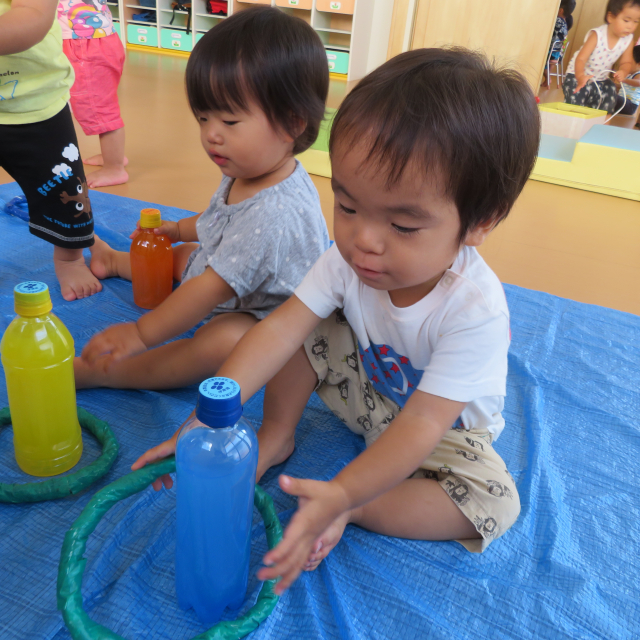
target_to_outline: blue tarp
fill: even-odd
[[[349,525],[342,540],[316,572],[304,574],[282,598],[270,618],[250,636],[255,639],[302,640],[318,638],[389,639],[628,639],[640,637],[639,497],[640,423],[640,318],[507,285],[513,332],[505,415],[507,427],[495,445],[517,482],[523,511],[514,528],[481,555],[470,554],[455,542],[419,542],[383,537]],[[194,407],[196,386],[168,392],[93,390],[78,392],[78,404],[110,424],[122,448],[111,473],[82,496],[39,504],[0,506],[0,639],[61,640],[70,637],[56,608],[55,589],[60,549],[64,534],[97,489],[122,476],[142,452],[170,436]],[[108,512],[88,541],[83,589],[85,609],[93,619],[129,639],[188,640],[204,630],[193,613],[179,610],[174,594],[175,492],[149,489],[117,504]],[[78,352],[92,334],[116,322],[136,319],[140,312],[132,303],[131,284],[114,278],[105,282],[102,294],[68,304],[61,299],[52,267],[50,246],[28,234],[26,222],[1,214],[0,219],[0,307],[3,332],[13,316],[12,287],[24,279],[44,280],[52,289],[54,309],[73,334]],[[298,430],[296,451],[286,463],[268,472],[261,483],[272,496],[284,525],[291,518],[296,502],[277,488],[277,473],[328,480],[362,449],[362,443],[313,397]],[[143,203],[92,191],[98,233],[123,249]],[[4,482],[28,481],[13,459],[11,429],[0,431],[0,476]],[[244,611],[254,603],[260,585],[254,575],[267,544],[257,511],[253,533],[252,574]],[[245,411],[257,427],[261,419],[261,397],[255,397]],[[86,434],[82,465],[97,457],[97,444]],[[16,185],[0,186],[0,201],[18,193]],[[185,211],[161,207],[164,217],[177,220]],[[4,379],[0,383],[0,405],[6,406]]]

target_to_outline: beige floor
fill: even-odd
[[[530,181],[507,221],[495,231],[482,249],[483,254],[502,281],[582,301],[640,314],[640,204],[636,202]],[[127,129],[130,182],[104,191],[198,212],[205,208],[220,179],[220,173],[205,155],[200,146],[197,126],[187,106],[183,82],[186,59],[150,53],[130,52],[120,91],[122,109]],[[328,179],[313,177],[320,194],[323,208],[330,228],[332,217],[332,196]],[[86,157],[99,151],[98,138],[87,138],[79,133],[81,153]],[[333,81],[329,105],[337,107],[346,90],[344,83]],[[0,170],[0,184],[11,179]]]

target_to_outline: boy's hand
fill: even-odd
[[[81,357],[89,364],[94,364],[97,359],[106,354],[110,356],[107,360],[107,369],[110,363],[147,350],[147,345],[143,342],[136,323],[124,323],[115,325],[98,334],[91,339],[82,351]]]
[[[339,482],[333,481],[328,482],[297,479],[282,475],[280,479],[280,486],[285,492],[299,497],[299,507],[285,531],[283,539],[276,548],[265,554],[263,562],[267,567],[260,570],[257,575],[260,580],[269,580],[278,577],[282,578],[273,591],[280,596],[297,578],[305,566],[312,552],[316,540],[336,518],[350,509],[348,496]]]
[[[175,453],[177,443],[177,439],[180,432],[179,428],[174,435],[170,439],[147,451],[134,462],[130,468],[134,471],[143,467],[146,465],[169,456]],[[152,484],[154,490],[159,491],[163,485],[169,490],[173,485],[173,479],[168,473],[155,480]]]
[[[161,226],[153,229],[154,235],[163,235],[169,238],[172,243],[176,243],[181,242],[181,235],[179,226],[177,222],[167,220],[162,222]],[[140,221],[138,220],[136,224],[136,229],[131,233],[130,238],[132,240],[141,232]]]
[[[577,85],[575,91],[574,89],[574,94],[579,92],[585,85],[586,87],[587,82],[595,76],[589,75],[584,75],[582,76],[578,76],[576,77],[577,81]]]

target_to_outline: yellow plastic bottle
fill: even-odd
[[[41,477],[59,474],[71,469],[80,459],[82,452],[82,437],[77,415],[73,360],[75,354],[73,338],[62,322],[51,311],[52,305],[47,284],[30,281],[17,285],[14,290],[14,305],[17,316],[7,328],[0,345],[1,357],[6,380],[13,429],[15,457],[20,468],[28,474]]]

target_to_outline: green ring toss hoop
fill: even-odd
[[[98,419],[82,408],[78,407],[78,417],[81,427],[95,436],[102,446],[102,454],[97,460],[74,473],[37,482],[14,484],[0,483],[0,502],[7,503],[14,503],[37,502],[67,497],[81,492],[107,473],[113,464],[118,454],[118,444],[108,424]],[[5,408],[0,411],[0,427],[11,425],[10,408]]]
[[[65,535],[58,572],[57,591],[57,607],[62,613],[66,625],[74,640],[125,640],[121,636],[94,622],[83,609],[81,589],[83,573],[86,562],[84,554],[88,537],[95,529],[102,516],[117,502],[145,489],[148,485],[161,476],[175,471],[175,457],[171,456],[126,475],[97,492]],[[237,640],[247,635],[269,616],[280,598],[273,591],[276,580],[264,581],[255,605],[243,616],[234,621],[222,621],[207,631],[197,636],[192,640]],[[275,547],[282,538],[282,528],[271,499],[263,489],[256,485],[255,490],[254,504],[263,517],[269,549]]]

